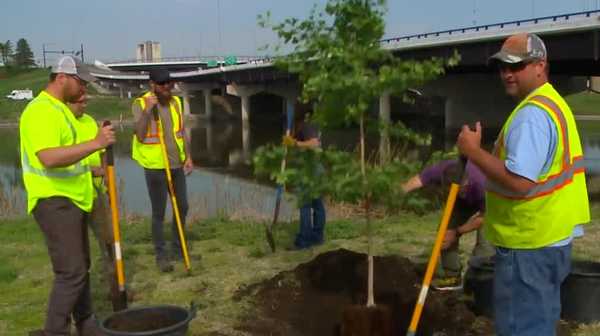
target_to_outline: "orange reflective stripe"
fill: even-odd
[[[552,112],[556,118],[559,122],[563,145],[563,170],[570,164],[570,146],[568,140],[568,134],[567,127],[564,115],[560,109],[550,98],[543,96],[535,96],[529,99],[542,105]]]
[[[583,156],[578,156],[573,158],[573,164],[569,165],[559,173],[554,175],[543,182],[538,183],[526,193],[520,193],[509,190],[496,184],[492,180],[487,180],[487,184],[486,187],[487,191],[494,193],[501,197],[510,199],[523,200],[533,199],[547,195],[569,184],[573,181],[573,177],[577,174],[584,173],[585,171]]]

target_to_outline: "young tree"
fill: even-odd
[[[381,165],[370,164],[365,157],[365,133],[368,126],[379,129],[383,128],[405,140],[418,143],[424,140],[401,124],[391,125],[381,125],[378,121],[369,118],[368,109],[383,93],[402,95],[410,88],[416,88],[444,73],[444,67],[455,65],[459,60],[458,54],[446,60],[434,59],[419,61],[398,58],[379,45],[384,33],[385,0],[329,0],[322,13],[314,6],[307,19],[288,18],[281,23],[273,25],[269,24],[270,14],[259,16],[259,24],[264,27],[269,26],[275,31],[291,53],[276,60],[276,65],[289,72],[298,74],[302,87],[302,101],[315,103],[314,120],[324,127],[353,123],[360,126],[359,157],[332,149],[318,152],[296,150],[288,152],[288,170],[279,173],[277,161],[286,153],[283,149],[274,147],[261,148],[255,157],[256,172],[267,172],[280,184],[302,185],[300,202],[320,193],[328,194],[334,199],[359,203],[364,206],[368,233],[368,308],[375,305],[373,291],[373,258],[371,248],[370,205],[397,191],[398,176],[410,169],[410,164],[400,157]],[[321,174],[315,176],[315,160],[325,168]]]
[[[27,41],[23,37],[17,41],[15,54],[14,55],[14,61],[16,66],[22,68],[27,68],[35,65],[34,56]]]

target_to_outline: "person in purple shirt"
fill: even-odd
[[[459,255],[459,245],[460,237],[466,233],[477,230],[477,240],[472,252],[474,256],[488,257],[494,255],[494,248],[483,236],[481,228],[484,219],[485,205],[485,176],[473,163],[467,162],[465,175],[461,184],[454,208],[442,246],[442,276],[437,278],[433,285],[439,289],[460,289],[462,265]],[[426,186],[441,187],[445,188],[450,185],[452,177],[457,174],[459,160],[446,160],[425,168],[420,174],[414,176],[402,185],[403,191],[407,193]]]

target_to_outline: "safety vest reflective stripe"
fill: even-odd
[[[23,172],[30,173],[41,176],[63,178],[72,177],[84,174],[89,172],[90,170],[89,166],[81,164],[80,162],[76,163],[73,167],[68,169],[64,168],[51,168],[41,169],[31,166],[27,153],[23,156],[22,164]]]
[[[146,136],[142,142],[144,144],[160,144],[160,139],[159,134],[158,125],[153,119],[150,123],[150,126],[147,132]],[[170,108],[174,107],[177,112],[179,121],[177,130],[175,132],[175,136],[178,138],[183,138],[182,123],[182,117],[181,110],[179,107],[177,102],[170,102]],[[145,102],[143,98],[139,98],[140,104],[143,110],[145,107]]]
[[[553,114],[558,121],[560,126],[560,130],[562,137],[562,146],[563,150],[562,167],[561,171],[557,174],[550,176],[525,193],[521,193],[509,190],[495,183],[491,180],[487,180],[487,190],[496,194],[501,197],[513,199],[532,199],[546,195],[566,185],[571,182],[575,174],[584,172],[585,168],[582,156],[574,157],[572,164],[570,161],[570,145],[568,141],[568,135],[567,124],[561,109],[550,98],[540,95],[529,98],[529,103],[535,105],[534,103],[540,104]],[[500,137],[500,144],[503,145],[503,131]]]
[[[560,173],[549,178],[545,181],[537,184],[526,193],[520,193],[508,190],[496,184],[489,179],[486,186],[487,190],[505,198],[516,199],[531,199],[543,196],[551,193],[559,189],[572,182],[574,175],[585,171],[585,167],[583,157],[579,156],[574,158],[574,162],[565,169],[560,172]]]
[[[570,145],[567,139],[569,139],[568,134],[567,124],[564,115],[560,109],[550,98],[543,96],[535,96],[530,99],[530,101],[536,102],[544,106],[553,113],[555,117],[559,120],[560,127],[560,131],[562,135],[563,151],[563,169],[567,169],[567,167],[570,163]]]

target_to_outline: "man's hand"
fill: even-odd
[[[105,171],[103,167],[97,166],[92,166],[91,168],[92,176],[95,177],[100,177],[105,175]]]
[[[285,146],[295,146],[297,141],[292,137],[288,135],[284,135],[282,139],[282,144]]]
[[[115,133],[112,125],[107,125],[100,128],[94,140],[96,142],[100,149],[105,148],[115,143],[116,141]]]
[[[468,125],[463,125],[460,133],[457,140],[457,146],[460,152],[461,153],[469,158],[470,158],[472,154],[479,150],[481,147],[482,130],[481,123],[477,122],[475,127],[475,131],[471,130]]]
[[[145,112],[150,112],[158,103],[158,98],[153,94],[152,94],[145,97],[144,98],[146,107],[145,108]]]
[[[444,239],[442,243],[442,249],[444,250],[449,248],[452,244],[458,240],[458,236],[456,230],[454,229],[448,229],[445,234]]]
[[[189,175],[193,170],[194,169],[194,165],[192,160],[191,158],[187,158],[184,163],[184,164],[183,168],[185,175]]]

